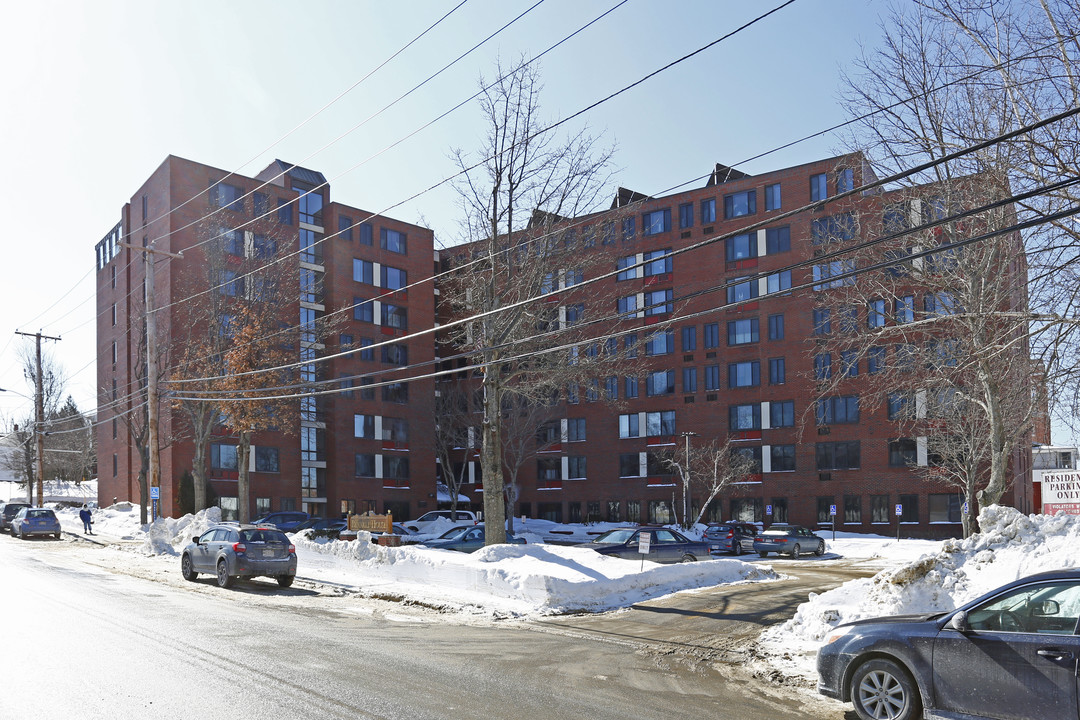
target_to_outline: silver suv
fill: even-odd
[[[280,586],[289,587],[293,582],[297,567],[295,547],[283,532],[274,528],[251,525],[223,524],[212,527],[185,547],[181,561],[182,576],[187,580],[194,581],[199,573],[215,574],[219,586],[225,588],[230,587],[236,577],[270,576],[275,578]]]

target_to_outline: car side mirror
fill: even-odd
[[[971,628],[968,619],[967,611],[958,611],[949,620],[945,627],[949,629],[964,633],[970,632]]]
[[[198,536],[194,536],[191,541],[197,545],[201,544],[200,543],[200,537]]]
[[[1057,601],[1051,600],[1045,600],[1035,603],[1032,607],[1031,613],[1033,616],[1044,617],[1057,616],[1060,611],[1060,607]]]

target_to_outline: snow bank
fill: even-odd
[[[303,575],[312,571],[325,578],[330,570],[329,557],[354,565],[352,574],[339,566],[337,582],[349,582],[370,593],[394,593],[431,603],[473,605],[515,615],[610,610],[674,592],[728,583],[777,579],[772,569],[729,559],[671,565],[644,563],[605,556],[586,548],[545,545],[504,545],[485,547],[472,554],[408,546],[393,548],[376,546],[363,536],[352,542],[309,538],[300,534],[294,538]]]
[[[965,540],[949,540],[942,543],[941,550],[868,578],[851,581],[829,592],[811,596],[809,601],[800,605],[791,621],[767,630],[761,636],[760,650],[774,668],[808,678],[814,677],[817,648],[837,625],[865,618],[897,614],[950,611],[1007,582],[1037,573],[1080,566],[1080,515],[1023,515],[1011,507],[991,506],[982,510],[979,518],[980,532]]]
[[[221,521],[221,512],[219,507],[212,507],[195,514],[189,514],[177,519],[171,518],[157,518],[150,526],[143,539],[142,550],[148,554],[165,554],[178,556],[186,545],[191,542],[192,538],[200,535],[214,525]]]

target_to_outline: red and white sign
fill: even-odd
[[[1073,471],[1044,472],[1041,484],[1042,512],[1046,514],[1067,513],[1080,515],[1080,472]]]

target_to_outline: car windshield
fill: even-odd
[[[442,534],[439,539],[456,539],[465,533],[468,528],[462,528],[454,528]]]
[[[633,528],[623,528],[612,530],[596,538],[593,542],[598,543],[626,543],[638,531]]]

